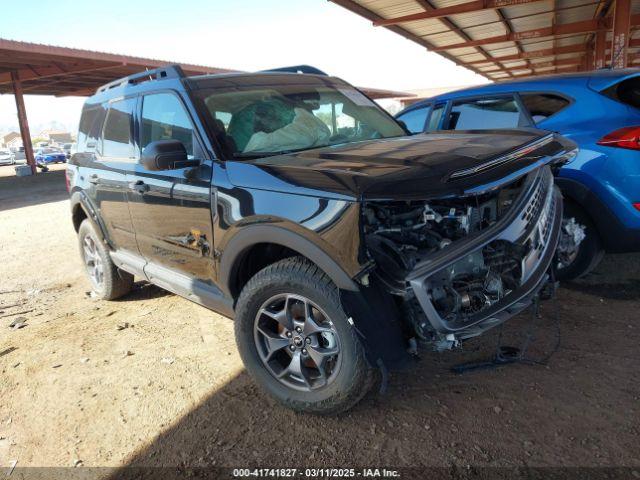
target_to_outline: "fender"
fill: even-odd
[[[113,250],[113,246],[110,240],[105,226],[100,216],[96,212],[86,194],[83,190],[76,190],[71,194],[70,203],[72,214],[79,208],[83,210],[87,218],[89,218],[99,229],[101,235],[106,244]]]
[[[219,269],[219,283],[226,293],[230,295],[230,289],[231,279],[235,276],[238,266],[237,260],[252,246],[262,243],[273,243],[289,248],[304,256],[314,263],[328,275],[338,288],[348,291],[359,291],[358,287],[352,279],[340,265],[324,251],[310,240],[297,233],[281,227],[270,225],[254,225],[241,228],[230,240],[222,252]]]
[[[640,247],[640,232],[625,227],[609,207],[590,189],[578,181],[562,177],[556,177],[555,181],[566,198],[572,200],[588,214],[595,226],[607,252],[616,253],[636,252]]]

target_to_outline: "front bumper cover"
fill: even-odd
[[[549,279],[548,273],[559,238],[562,218],[562,197],[558,189],[554,186],[553,177],[549,167],[544,167],[531,173],[527,176],[521,193],[508,213],[493,226],[474,236],[469,237],[438,252],[418,265],[407,278],[410,286],[434,331],[440,336],[449,339],[461,340],[479,335],[486,330],[501,323],[515,315],[531,304],[532,299]],[[524,246],[527,251],[522,259],[520,285],[495,303],[471,316],[452,319],[445,319],[439,315],[430,296],[431,278],[435,278],[437,273],[463,258],[480,250],[490,243],[500,240]]]

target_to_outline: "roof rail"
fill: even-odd
[[[327,76],[329,75],[315,67],[307,65],[298,65],[294,66],[276,68],[260,71],[263,72],[285,72],[292,73],[313,74]]]
[[[180,65],[175,64],[151,70],[148,70],[115,80],[102,86],[97,89],[96,93],[101,93],[113,88],[121,86],[132,85],[152,80],[159,80],[169,78],[183,78],[185,75]]]

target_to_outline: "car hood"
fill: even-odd
[[[359,199],[393,199],[441,197],[467,194],[486,184],[488,190],[504,179],[509,179],[533,166],[550,161],[553,157],[576,147],[573,143],[559,136],[535,129],[516,129],[518,130],[441,132],[389,139],[373,140],[314,149],[293,153],[242,161],[226,162],[229,179],[234,186],[320,196],[338,196]]]

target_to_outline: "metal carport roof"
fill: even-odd
[[[610,65],[620,68],[640,61],[640,0],[355,0],[329,0],[373,22],[375,26],[385,27],[491,80],[567,71],[589,70]]]
[[[0,38],[0,93],[15,93],[19,123],[27,160],[35,174],[35,166],[27,118],[23,98],[23,94],[36,94],[62,96],[90,96],[101,86],[114,80],[149,69],[153,69],[178,62],[173,62],[85,50],[9,40]],[[179,63],[186,75],[195,75],[225,73],[237,71],[221,68]],[[361,87],[362,91],[374,99],[391,98],[407,96],[407,93],[374,88]]]

